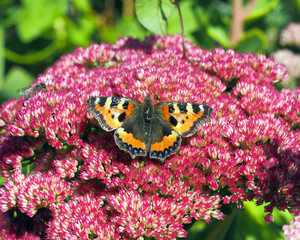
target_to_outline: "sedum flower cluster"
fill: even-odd
[[[274,58],[280,63],[285,65],[288,73],[289,74],[289,78],[290,80],[295,79],[300,79],[300,71],[299,67],[300,63],[300,55],[288,49],[281,49],[273,53]],[[297,48],[300,49],[300,23],[290,23],[287,27],[283,29],[280,35],[280,44],[284,46],[292,46]]]
[[[300,233],[300,215],[299,215],[295,217],[294,220],[291,221],[289,225],[284,225],[283,227],[283,231],[286,236],[285,240],[295,240],[299,239]]]
[[[300,33],[299,35],[300,27],[300,23],[289,23],[287,27],[283,29],[280,35],[280,43],[283,45],[294,45],[300,48]]]
[[[188,236],[184,226],[194,219],[209,222],[212,218],[222,219],[224,215],[220,209],[225,205],[234,205],[247,200],[256,201],[258,205],[266,203],[266,222],[273,222],[272,209],[288,210],[295,215],[299,215],[300,119],[300,89],[278,91],[273,84],[288,79],[283,65],[278,65],[274,59],[248,53],[240,54],[230,50],[226,51],[220,48],[210,51],[186,42],[186,60],[182,55],[180,36],[151,36],[142,42],[135,39],[123,37],[114,44],[93,44],[86,48],[79,48],[72,53],[64,56],[37,78],[30,92],[30,97],[10,100],[2,104],[0,111],[0,169],[6,182],[0,189],[1,239],[141,239],[153,237],[157,239],[174,239]],[[149,93],[154,103],[165,101],[202,103],[213,107],[212,121],[201,126],[193,136],[184,138],[178,153],[171,156],[163,163],[159,160],[140,157],[131,159],[129,154],[119,149],[114,142],[113,133],[102,130],[95,119],[87,112],[86,99],[95,96],[118,96],[136,99],[142,101]],[[34,91],[35,85],[44,83],[47,88]]]

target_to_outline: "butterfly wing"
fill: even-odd
[[[107,131],[111,131],[117,129],[114,134],[114,139],[116,143],[119,148],[130,153],[132,158],[134,158],[137,156],[146,156],[147,152],[144,133],[144,129],[142,125],[143,122],[142,115],[139,111],[139,107],[143,104],[135,100],[127,98],[109,97],[93,97],[87,100],[88,111],[97,119],[100,125],[103,129]]]
[[[135,108],[142,104],[135,100],[127,98],[115,97],[93,97],[86,101],[88,110],[98,121],[100,125],[103,129],[107,131],[111,131],[118,128],[122,126],[125,121],[130,117]]]
[[[21,88],[17,90],[17,94],[24,96],[27,89],[28,91],[28,88],[27,88]]]
[[[164,102],[154,105],[159,111],[164,119],[168,122],[173,129],[182,136],[187,137],[193,135],[197,130],[199,126],[205,122],[209,122],[211,117],[211,113],[214,112],[212,108],[206,105],[193,103],[171,102]]]
[[[160,115],[156,109],[155,110],[153,116],[152,124],[151,129],[152,129],[151,140],[150,155],[149,153],[150,158],[155,158],[160,159],[163,163],[165,159],[165,158],[177,152],[180,146],[181,142],[181,138],[180,134],[175,131]]]
[[[191,103],[177,103],[169,102],[159,103],[153,106],[150,98],[145,100],[147,102],[143,104],[135,100],[126,98],[106,97],[93,97],[87,100],[88,111],[97,119],[100,125],[104,130],[109,131],[117,129],[114,134],[115,141],[119,148],[130,153],[132,158],[139,156],[146,156],[150,151],[150,158],[157,158],[164,162],[165,158],[178,151],[181,143],[181,136],[186,137],[194,134],[199,126],[204,122],[209,122],[213,109],[206,105]],[[153,109],[153,114],[149,115],[150,109]]]
[[[17,93],[20,95],[25,96],[25,99],[28,100],[29,100],[31,96],[33,93],[33,91],[31,87],[26,87],[28,88],[22,88],[17,90]]]
[[[137,110],[133,112],[131,116],[124,123],[124,124],[115,131],[114,136],[115,141],[119,148],[130,153],[131,157],[134,158],[137,156],[147,156],[147,148],[144,125],[143,116],[142,112],[140,112],[138,107]]]
[[[33,94],[37,92],[39,90],[45,90],[47,86],[46,85],[45,83],[39,83],[41,84],[36,84],[36,85],[32,87],[22,88],[17,90],[17,93],[20,95],[25,96],[25,99],[28,100],[29,100],[32,95]]]

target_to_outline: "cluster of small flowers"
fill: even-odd
[[[299,67],[300,63],[300,55],[298,54],[293,53],[292,51],[287,49],[282,49],[284,50],[279,50],[274,53],[273,54],[274,58],[280,63],[285,65],[291,79],[300,78],[300,71]]]
[[[280,35],[280,43],[283,45],[289,45],[298,46],[296,47],[300,48],[300,23],[291,23],[284,29],[283,29]]]
[[[13,174],[11,174],[0,190],[0,194],[1,210],[5,212],[6,211],[16,206],[24,213],[27,213],[28,216],[34,216],[39,208],[43,208],[47,207],[51,208],[51,205],[55,205],[61,202],[68,197],[72,195],[72,191],[68,182],[63,179],[58,175],[54,175],[50,173],[45,173],[37,172],[33,175],[28,175],[24,176],[20,169],[16,168]]]
[[[300,78],[300,71],[299,67],[300,63],[300,55],[295,53],[288,49],[281,49],[283,50],[278,50],[274,53],[272,54],[276,60],[280,63],[285,65],[288,73],[289,73],[289,79],[295,79]],[[282,31],[280,37],[280,44],[284,46],[286,45],[299,47],[298,48],[300,49],[300,23],[291,23],[283,30]]]
[[[100,239],[121,239],[128,239],[137,238],[141,236],[154,237],[157,239],[173,239],[186,236],[186,232],[183,228],[182,223],[189,223],[192,217],[186,216],[186,211],[190,208],[182,202],[176,202],[169,198],[162,198],[157,194],[147,193],[143,196],[132,190],[121,190],[118,192],[112,190],[109,194],[101,195],[87,194],[84,196],[78,196],[74,197],[67,203],[62,203],[57,206],[56,214],[47,231],[48,237],[52,239],[62,238],[61,228],[65,229],[64,236],[65,239],[72,239],[75,237],[78,239],[85,239],[91,232]],[[198,205],[204,204],[199,200]]]
[[[285,240],[295,240],[299,239],[300,233],[300,215],[298,216],[297,216],[291,221],[289,225],[284,225],[283,227],[283,231],[286,237]]]
[[[287,75],[283,66],[276,63],[274,59],[260,55],[236,53],[232,50],[225,51],[219,48],[210,51],[194,46],[191,42],[186,42],[187,60],[182,57],[180,36],[152,36],[141,42],[131,38],[120,38],[116,44],[94,44],[84,49],[79,48],[71,54],[66,55],[37,79],[35,84],[43,83],[47,86],[45,90],[36,92],[28,99],[13,99],[3,104],[0,110],[0,167],[7,182],[1,189],[0,208],[1,212],[14,212],[35,218],[43,208],[52,212],[43,230],[35,229],[25,233],[41,236],[41,232],[50,238],[83,239],[93,238],[102,239],[136,239],[140,237],[154,237],[158,239],[172,239],[187,236],[183,226],[194,219],[209,222],[211,218],[222,219],[221,207],[225,204],[233,204],[247,200],[256,200],[258,204],[266,203],[267,221],[272,222],[272,208],[287,209],[297,216],[299,207],[300,131],[300,89],[277,91],[273,83],[287,80]],[[142,101],[149,93],[154,102],[167,101],[193,102],[206,104],[213,108],[212,121],[201,126],[195,135],[184,139],[178,153],[171,156],[163,163],[155,159],[141,158],[131,159],[129,154],[118,149],[114,142],[112,133],[105,132],[97,126],[97,122],[87,111],[85,100],[94,96],[122,96]],[[17,233],[3,230],[1,234],[13,238]],[[23,175],[21,169],[33,169],[33,174]],[[41,222],[47,221],[40,216]],[[25,235],[19,232],[19,238]]]

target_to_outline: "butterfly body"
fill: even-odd
[[[97,119],[100,125],[104,130],[109,131],[116,130],[114,134],[114,139],[119,148],[130,153],[132,158],[139,156],[147,156],[148,152],[150,158],[157,158],[164,162],[164,159],[178,151],[181,143],[181,136],[189,136],[195,133],[198,127],[205,121],[209,121],[212,110],[210,106],[192,103],[184,103],[164,102],[153,105],[151,98],[147,96],[143,103],[130,98],[106,97],[93,97],[87,100],[88,111]]]

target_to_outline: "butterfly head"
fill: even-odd
[[[144,103],[148,104],[152,104],[152,101],[149,94],[148,94],[146,98],[144,99]]]

